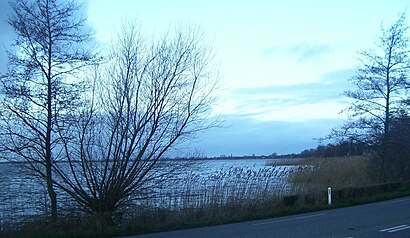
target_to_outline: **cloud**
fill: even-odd
[[[331,99],[340,98],[343,91],[351,86],[348,80],[352,77],[355,71],[354,69],[344,69],[325,73],[322,75],[319,81],[306,83],[286,85],[272,85],[267,87],[249,88],[245,88],[237,89],[234,93],[241,96],[260,95],[290,95],[294,99],[301,98],[305,101],[307,99],[316,101],[319,100],[326,100]]]
[[[267,48],[262,51],[262,56],[269,57],[276,54],[283,55],[288,55],[294,57],[299,61],[306,61],[319,58],[324,55],[331,53],[333,50],[329,45],[325,44],[315,44],[303,43],[294,44],[290,45]]]
[[[331,47],[327,45],[316,45],[306,44],[302,44],[300,45],[296,45],[288,49],[289,52],[295,54],[297,57],[299,61],[307,60],[324,55],[324,54],[331,53],[332,51]]]
[[[227,103],[221,104],[219,111],[223,114],[235,114],[266,121],[271,120],[298,121],[313,119],[323,119],[340,118],[339,112],[345,107],[346,98],[341,94],[351,86],[348,80],[354,73],[353,69],[342,70],[334,71],[323,74],[320,80],[316,82],[288,85],[272,85],[267,87],[243,88],[233,90],[227,98]],[[226,105],[229,105],[229,110],[225,110]]]
[[[338,113],[346,106],[345,98],[341,93],[351,86],[348,79],[355,74],[355,69],[345,69],[324,73],[318,82],[289,85],[272,85],[268,87],[243,88],[234,90],[228,97],[232,99],[221,106],[221,113],[227,115],[223,128],[215,128],[198,135],[199,140],[190,147],[198,149],[208,156],[231,155],[268,155],[274,153],[283,154],[300,152],[305,149],[316,147],[319,143],[312,138],[322,138],[329,134],[331,129],[342,123],[343,119]],[[228,113],[222,108],[228,104],[230,108]]]

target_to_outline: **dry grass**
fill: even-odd
[[[294,193],[303,193],[324,190],[328,187],[331,187],[335,189],[340,189],[350,187],[357,187],[371,185],[372,182],[369,176],[368,167],[369,158],[365,157],[354,156],[352,157],[318,158],[308,159],[301,161],[299,169],[297,170],[291,175],[290,180],[293,184]]]

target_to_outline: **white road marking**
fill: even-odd
[[[379,231],[383,232],[387,231],[392,230],[403,227],[406,227],[408,225],[399,225],[401,226],[397,226],[389,228],[387,228]]]
[[[410,229],[410,226],[406,226],[408,227],[404,227],[393,230],[387,231],[390,233],[391,233],[403,230],[408,229]]]
[[[410,229],[410,226],[406,225],[399,225],[401,226],[397,226],[389,228],[387,228],[379,231],[382,232],[387,232],[392,233],[403,230],[408,229]]]
[[[318,214],[305,216],[301,216],[292,218],[277,220],[265,222],[262,222],[251,224],[255,226],[260,225],[264,225],[276,223],[291,221],[296,220],[306,219],[316,217],[323,216],[327,214],[325,213],[320,213]]]
[[[409,201],[410,199],[400,199],[402,200],[398,200],[392,201],[384,202],[377,204],[379,206],[393,204],[403,202]]]

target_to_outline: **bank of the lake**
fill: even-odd
[[[170,160],[164,161],[165,166],[174,163],[181,164],[183,169],[179,170],[172,176],[152,187],[148,194],[144,194],[129,206],[133,209],[142,209],[148,207],[175,210],[202,207],[213,205],[222,205],[234,200],[256,199],[270,193],[279,196],[288,194],[291,188],[287,178],[294,166],[265,166],[273,160],[265,159],[225,159],[177,160]],[[45,182],[20,166],[23,164],[7,163],[0,163],[0,202],[0,226],[4,227],[8,224],[28,221],[40,217],[46,217],[49,213],[49,205]],[[64,193],[57,190],[60,210],[67,214],[76,208],[75,203]]]
[[[360,168],[367,158],[351,157],[344,158],[328,158],[301,160],[297,163],[275,160],[199,160],[184,169],[183,173],[177,173],[173,179],[152,191],[156,194],[144,200],[138,201],[127,208],[126,214],[120,214],[113,220],[103,216],[80,214],[68,209],[66,214],[57,222],[44,220],[43,213],[38,213],[24,220],[29,222],[14,233],[2,233],[14,237],[83,237],[107,237],[154,232],[212,225],[258,219],[359,204],[408,195],[410,194],[410,183],[406,182],[352,186],[346,176],[357,176],[364,173]],[[332,206],[328,205],[327,185],[332,183],[333,188],[332,193]],[[25,189],[23,185],[25,177],[9,172],[9,176],[16,176],[20,178],[20,185],[9,188]],[[334,180],[328,180],[331,176],[342,180],[346,183]],[[25,200],[17,200],[32,204],[37,197],[33,197],[32,202]],[[9,196],[10,202],[17,201],[13,196]],[[41,186],[33,187],[42,191]],[[20,202],[14,202],[15,207]]]

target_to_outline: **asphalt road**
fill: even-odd
[[[130,238],[178,238],[205,238],[216,237],[239,238],[292,237],[361,237],[410,237],[410,197],[402,198],[375,203],[345,208],[327,210],[291,216],[224,225],[158,233],[127,237]]]

